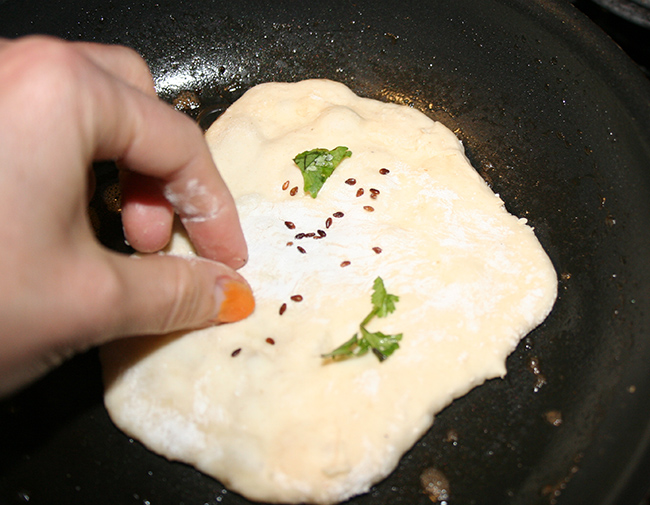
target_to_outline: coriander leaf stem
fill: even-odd
[[[348,341],[329,353],[323,354],[321,358],[329,358],[338,360],[361,356],[371,350],[381,363],[385,360],[399,347],[399,342],[402,338],[402,334],[388,335],[378,332],[369,332],[365,326],[376,317],[384,317],[395,310],[395,303],[400,300],[398,296],[389,294],[386,291],[381,277],[376,277],[373,286],[374,291],[371,300],[373,304],[373,308],[360,324],[360,333],[355,335]]]
[[[360,327],[365,327],[377,314],[377,309],[373,309],[366,317],[362,322],[361,321]]]

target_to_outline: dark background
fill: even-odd
[[[572,3],[585,14],[610,36],[640,67],[650,79],[650,2],[645,1],[646,7],[641,1],[637,5],[639,12],[627,17],[621,16],[616,9],[616,4],[626,5],[632,2],[622,1],[618,2],[610,0],[609,2],[600,2],[604,5],[611,5],[609,9],[591,0],[577,0]]]

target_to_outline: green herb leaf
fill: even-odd
[[[382,318],[395,311],[395,303],[399,301],[399,296],[388,294],[385,288],[383,281],[381,277],[377,277],[374,282],[373,287],[374,291],[371,298],[372,303],[377,316]]]
[[[315,149],[298,154],[293,160],[295,164],[299,167],[303,175],[304,181],[304,191],[315,198],[325,182],[331,175],[337,166],[346,158],[352,155],[351,151],[347,147],[339,146],[332,150],[322,149]]]
[[[374,291],[371,297],[373,309],[360,325],[360,336],[356,334],[349,340],[331,352],[322,355],[322,358],[328,358],[339,360],[362,356],[371,350],[381,363],[397,350],[403,334],[387,335],[380,332],[369,332],[365,326],[375,317],[384,317],[395,310],[395,303],[400,300],[398,296],[387,293],[382,278],[376,277],[373,286]]]
[[[380,332],[376,332],[372,333],[367,331],[365,328],[361,327],[362,338],[368,343],[373,353],[377,356],[380,361],[383,361],[389,357],[393,352],[399,348],[399,342],[402,338],[403,334],[390,335],[386,335]]]

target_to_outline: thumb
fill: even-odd
[[[18,326],[10,321],[3,321],[8,337],[0,351],[0,398],[43,374],[76,352],[120,337],[167,333],[178,330],[205,327],[213,324],[233,322],[245,318],[253,312],[255,304],[251,289],[241,275],[225,265],[200,258],[185,258],[167,255],[127,256],[102,249],[103,258],[90,259],[92,255],[76,256],[76,261],[68,262],[69,267],[53,267],[50,272],[55,273],[37,292],[45,295],[32,297],[37,304],[39,317],[32,317],[26,324],[25,313],[13,311],[19,322]],[[20,337],[23,345],[10,345]],[[55,287],[60,296],[50,295]],[[23,300],[22,306],[30,305]],[[61,291],[60,286],[68,287]]]
[[[113,319],[108,326],[112,329],[110,337],[168,333],[177,330],[205,327],[213,324],[234,322],[245,318],[253,312],[255,303],[251,288],[242,276],[224,264],[197,257],[185,257],[155,254],[140,256],[125,256],[108,252],[112,268],[118,281],[117,295],[113,294],[111,303]]]

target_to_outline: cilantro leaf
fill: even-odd
[[[399,342],[402,338],[403,334],[390,335],[386,335],[380,332],[376,332],[372,333],[361,327],[362,338],[368,343],[373,352],[381,362],[389,357],[393,352],[399,348]]]
[[[293,160],[295,164],[299,167],[303,175],[304,183],[304,191],[315,198],[325,182],[331,175],[337,166],[346,158],[352,155],[351,151],[345,146],[339,146],[332,150],[322,149],[315,149],[298,154]]]
[[[371,298],[372,303],[377,316],[382,318],[395,311],[395,303],[400,300],[398,296],[387,293],[383,281],[381,277],[377,277],[374,282],[373,287],[374,291]]]
[[[374,291],[371,298],[373,309],[360,325],[360,333],[355,335],[348,341],[329,353],[323,354],[321,358],[327,358],[339,360],[362,356],[371,350],[381,363],[397,350],[403,334],[387,335],[380,332],[369,332],[365,326],[375,317],[384,317],[395,310],[395,303],[399,300],[399,296],[388,294],[381,278],[377,277],[374,282],[373,287]]]

